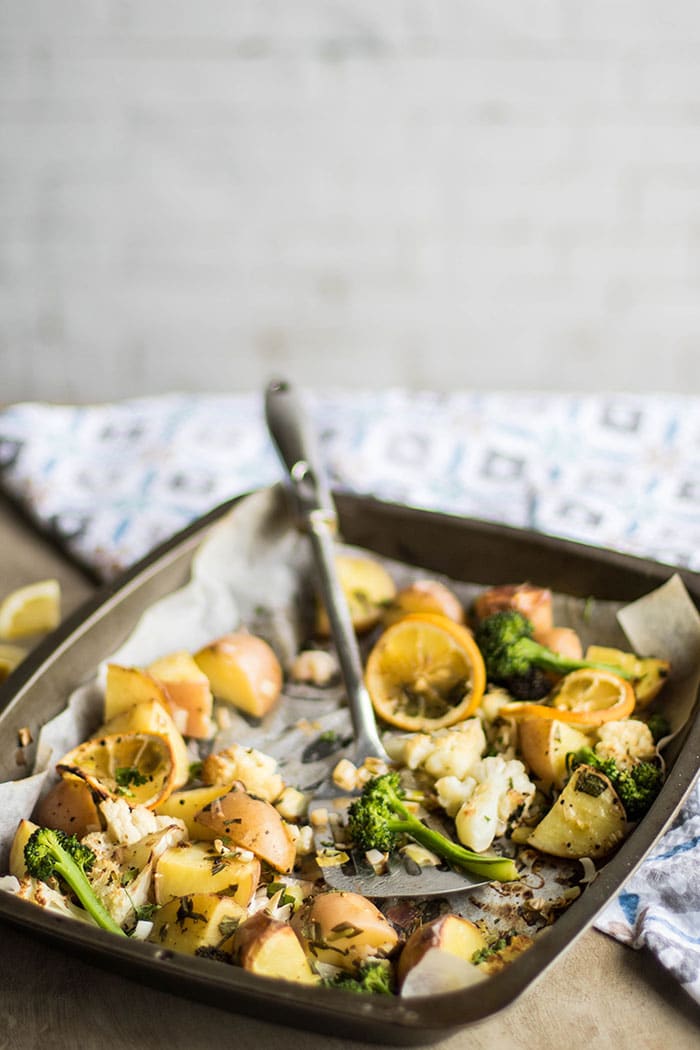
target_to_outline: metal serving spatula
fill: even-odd
[[[337,518],[329,488],[324,478],[314,440],[299,398],[288,382],[276,381],[268,385],[265,401],[267,427],[288,472],[300,519],[309,536],[316,564],[320,589],[328,614],[348,701],[354,733],[353,761],[358,767],[369,757],[390,761],[379,738],[370,697],[364,684],[361,658],[347,603],[336,572],[334,542],[337,531]],[[324,879],[331,887],[377,898],[400,896],[425,897],[465,891],[489,880],[449,869],[430,866],[419,867],[394,854],[390,857],[387,871],[378,875],[364,857],[351,854],[348,862],[341,866],[323,866]],[[315,822],[323,812],[341,817],[352,800],[352,794],[339,788],[329,779],[319,786],[308,809],[317,846],[326,845],[332,836],[331,828]]]

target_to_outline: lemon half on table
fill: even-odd
[[[61,598],[60,585],[56,579],[47,579],[20,587],[7,594],[0,603],[0,639],[11,641],[50,631],[57,627],[60,621],[61,612],[60,608]]]
[[[86,781],[92,790],[103,798],[125,799],[131,807],[141,805],[152,808],[165,801],[173,789],[175,772],[175,758],[171,741],[165,736],[143,733],[110,734],[86,741],[69,752],[56,766],[60,775],[70,774]]]
[[[469,630],[445,616],[425,613],[408,615],[391,626],[382,634],[370,653],[366,667],[366,685],[376,712],[386,723],[408,731],[431,731],[452,725],[474,714],[482,699],[486,680],[483,658]]]
[[[571,672],[564,677],[551,695],[551,704],[516,702],[502,707],[499,713],[505,717],[556,720],[582,727],[595,727],[610,721],[624,720],[633,712],[635,705],[635,694],[630,682],[609,671],[599,668],[583,668]]]

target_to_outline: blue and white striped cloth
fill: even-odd
[[[656,395],[575,395],[457,392],[446,395],[393,390],[378,392],[330,392],[309,397],[309,406],[334,487],[410,505],[507,523],[700,571],[700,398]],[[107,580],[207,510],[230,497],[277,481],[282,473],[266,432],[260,395],[172,395],[84,407],[19,404],[0,412],[0,485],[76,557]],[[646,944],[689,991],[700,1001],[700,790],[697,784],[677,821],[598,922],[598,927],[635,948]]]

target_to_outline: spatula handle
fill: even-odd
[[[300,399],[288,383],[277,381],[267,387],[265,402],[267,425],[280,456],[287,469],[302,520],[309,534],[317,570],[320,589],[328,615],[349,703],[355,738],[355,759],[359,762],[370,756],[388,759],[378,736],[371,700],[364,684],[361,657],[347,602],[336,570],[334,540],[337,519],[330,490],[325,480],[313,434],[305,416]]]
[[[290,383],[283,380],[276,380],[269,383],[265,396],[265,410],[267,425],[281,459],[287,470],[301,515],[307,517],[314,510],[324,511],[330,520],[336,521],[336,512],[322,466],[314,431],[310,424],[302,400]]]

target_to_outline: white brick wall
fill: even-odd
[[[171,389],[250,390],[280,371],[308,385],[382,385],[700,391],[700,6],[688,0],[253,0],[0,0],[0,402],[22,399],[95,400]]]

